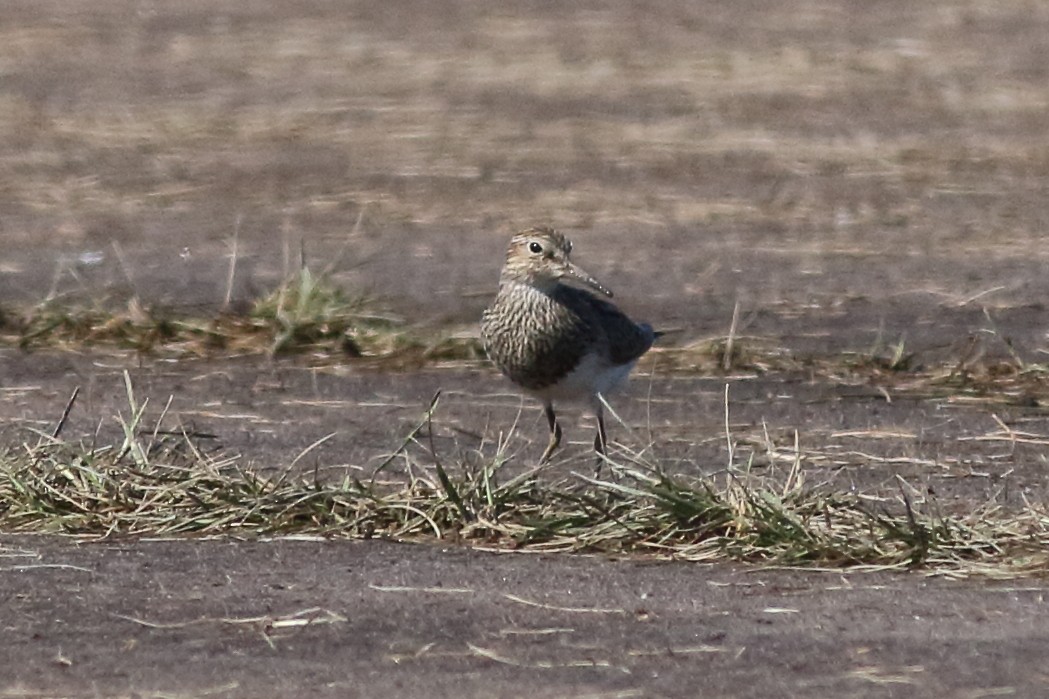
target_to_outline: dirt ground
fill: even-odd
[[[1049,196],[1049,12],[1037,3],[911,2],[556,3],[408,2],[60,2],[6,2],[0,24],[0,252],[0,304],[25,306],[47,297],[123,304],[133,294],[150,303],[210,313],[229,293],[242,304],[285,276],[301,254],[349,288],[374,294],[411,324],[469,334],[494,287],[505,241],[517,227],[552,223],[574,237],[577,261],[614,290],[625,310],[669,332],[671,346],[726,335],[738,302],[742,337],[802,359],[890,355],[899,342],[917,365],[946,366],[977,353],[1021,363],[1045,362]],[[0,534],[0,696],[109,696],[974,697],[1049,695],[1045,581],[955,581],[908,574],[804,571],[511,554],[377,542],[197,540],[84,542],[62,537]],[[696,375],[665,370],[658,354],[641,367],[628,395],[612,401],[624,420],[612,437],[686,473],[717,473],[726,467],[725,389],[736,461],[767,453],[768,438],[788,463],[797,433],[807,480],[876,497],[898,492],[900,475],[922,505],[931,496],[945,509],[1047,502],[1048,389],[1035,381],[1020,395],[964,396],[908,389],[905,375],[878,385],[793,373]],[[452,462],[484,458],[520,414],[510,447],[523,465],[542,451],[543,417],[484,364],[397,374],[298,359],[182,361],[87,351],[30,353],[0,349],[0,441],[16,449],[32,429],[51,430],[75,385],[83,391],[63,435],[86,439],[126,408],[124,370],[155,419],[171,396],[169,416],[259,467],[278,467],[332,432],[302,466],[331,474],[366,473],[396,448],[439,388],[435,447]],[[567,410],[565,471],[588,465],[592,419]]]
[[[79,544],[50,538],[14,537],[4,541],[2,574],[6,656],[2,676],[7,696],[284,696],[571,697],[711,696],[928,697],[1042,696],[1047,690],[1047,633],[1040,616],[1045,606],[1045,587],[1039,584],[978,585],[895,575],[806,573],[716,566],[619,562],[580,557],[511,555],[367,542],[267,541],[158,541]]]

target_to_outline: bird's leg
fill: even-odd
[[[607,440],[603,416],[603,407],[599,400],[595,409],[598,426],[598,430],[594,442],[594,447],[595,451],[598,455],[595,471],[595,475],[599,473],[606,457],[607,449]]]
[[[539,464],[545,464],[559,446],[562,436],[562,429],[557,421],[556,416],[551,403],[547,402],[544,406],[546,416],[550,430],[550,438],[547,446],[540,460]]]

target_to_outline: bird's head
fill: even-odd
[[[588,273],[569,260],[573,245],[563,234],[550,228],[536,227],[515,234],[511,239],[501,277],[502,281],[514,281],[528,284],[544,291],[549,291],[562,281],[576,281],[609,297],[613,294]]]

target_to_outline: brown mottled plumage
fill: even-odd
[[[585,290],[567,285],[562,280],[573,280],[611,297],[612,293],[568,259],[573,245],[563,234],[548,228],[533,228],[512,236],[501,277],[499,292],[481,319],[481,333],[488,356],[512,382],[542,400],[552,435],[540,462],[546,462],[560,443],[561,431],[553,409],[553,400],[586,400],[595,411],[599,424],[594,449],[604,455],[606,442],[601,399],[624,381],[639,357],[649,349],[658,334],[647,324],[636,324],[610,303]]]

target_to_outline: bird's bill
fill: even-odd
[[[565,269],[565,273],[569,276],[607,296],[612,297],[613,293],[599,282],[592,276],[576,265],[570,262],[566,262]]]

